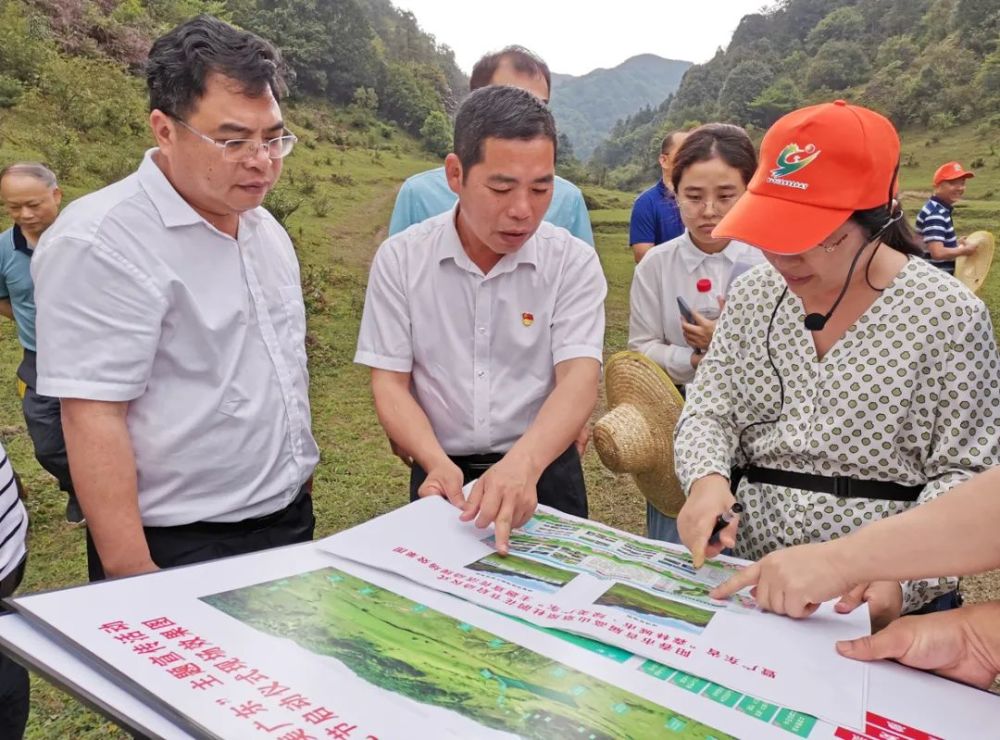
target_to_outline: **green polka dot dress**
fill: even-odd
[[[745,463],[738,448],[738,432],[754,422],[779,420],[750,428],[743,436],[743,446],[756,466],[821,475],[894,482],[909,486],[926,484],[917,503],[851,498],[743,481],[737,495],[745,507],[735,553],[751,560],[786,546],[829,540],[932,498],[1000,461],[1000,364],[990,316],[984,304],[957,280],[919,259],[911,259],[892,283],[822,360],[818,360],[801,301],[790,291],[777,312],[771,334],[771,355],[784,383],[784,405],[781,409],[779,382],[767,358],[766,335],[770,316],[786,284],[770,264],[758,267],[736,282],[708,352],[688,389],[687,403],[675,433],[676,471],[686,492],[697,479],[716,472],[728,478],[731,464]],[[957,586],[956,578],[904,583],[904,611],[911,611]]]

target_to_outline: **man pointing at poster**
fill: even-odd
[[[463,518],[484,527],[495,521],[498,549],[505,553],[509,531],[531,517],[538,502],[584,517],[588,512],[580,456],[573,443],[596,403],[603,347],[605,280],[595,251],[582,240],[541,221],[552,197],[556,146],[556,125],[544,104],[528,92],[510,87],[488,86],[469,95],[456,116],[454,152],[445,161],[448,184],[458,197],[456,207],[386,240],[372,264],[355,361],[372,368],[372,387],[378,416],[390,439],[412,454],[411,498],[440,495],[463,509]],[[462,484],[478,478],[467,503],[462,496]]]

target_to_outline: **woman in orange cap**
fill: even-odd
[[[681,538],[698,561],[731,546],[739,556],[755,560],[786,546],[831,539],[926,501],[1000,461],[1000,366],[990,316],[984,304],[954,279],[917,258],[923,252],[894,201],[900,146],[892,123],[875,112],[839,101],[798,110],[783,117],[768,131],[761,145],[760,165],[745,194],[713,232],[763,249],[769,265],[758,267],[735,285],[694,382],[688,386],[688,401],[674,436],[677,471],[688,498],[677,520]],[[958,605],[957,578],[935,580],[868,583],[846,595],[838,608],[846,612],[866,600],[878,625],[903,613]],[[738,500],[746,512],[709,543],[715,521]],[[784,613],[784,606],[758,591],[760,605]]]

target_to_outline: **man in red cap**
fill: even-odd
[[[953,161],[940,166],[936,171],[933,179],[934,189],[933,194],[918,214],[916,221],[916,228],[923,238],[930,263],[954,275],[956,257],[974,252],[976,248],[976,244],[966,244],[964,239],[957,239],[952,216],[953,207],[964,194],[967,179],[974,177],[974,173],[966,170],[957,162]]]

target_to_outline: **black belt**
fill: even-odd
[[[301,487],[297,495],[289,505],[273,513],[255,518],[251,518],[233,522],[212,522],[200,521],[180,525],[161,527],[146,526],[143,530],[164,530],[185,531],[193,533],[209,535],[230,536],[259,531],[273,525],[294,508],[301,505],[304,499],[311,494],[312,478]]]
[[[452,462],[464,472],[472,473],[472,477],[477,477],[483,473],[498,462],[504,457],[504,453],[487,453],[485,454],[480,454],[461,456],[449,456]]]
[[[750,483],[761,483],[833,495],[839,498],[861,498],[915,502],[925,485],[908,486],[886,481],[862,480],[845,477],[831,477],[752,466],[746,468],[746,476]]]

